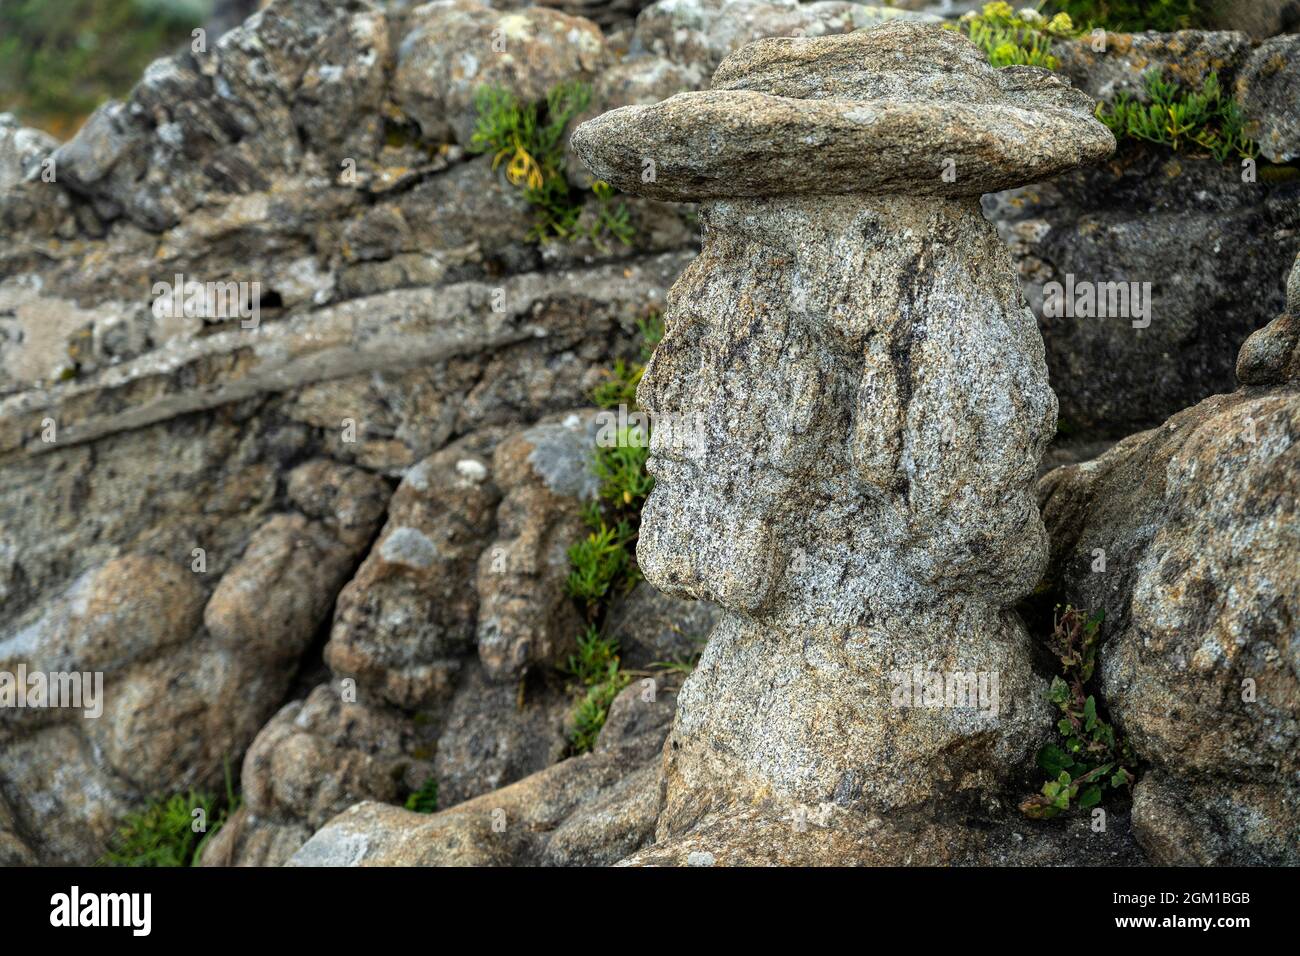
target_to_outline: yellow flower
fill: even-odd
[[[514,185],[525,185],[531,189],[541,189],[544,179],[540,166],[516,138],[513,149],[508,147],[498,151],[493,160],[494,170],[506,156],[510,157],[506,170],[507,180]]]
[[[997,0],[997,2],[986,3],[983,8],[983,13],[985,17],[1002,17],[1009,18],[1013,16],[1013,9],[1009,3],[1002,0]]]
[[[1067,13],[1062,12],[1057,14],[1053,17],[1048,25],[1048,29],[1055,33],[1073,33],[1075,28],[1070,17]]]

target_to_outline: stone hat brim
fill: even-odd
[[[655,104],[618,108],[580,125],[571,138],[572,148],[597,177],[628,193],[670,201],[808,194],[883,193],[965,197],[1019,186],[1109,157],[1117,145],[1111,132],[1092,115],[1088,99],[1055,78],[1045,82],[1042,70],[1008,68],[1003,85],[1009,94],[1004,102],[977,103],[891,98],[865,100],[799,99],[744,89],[717,89],[679,94]]]

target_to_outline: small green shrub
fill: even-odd
[[[584,506],[583,519],[591,530],[587,537],[569,548],[570,573],[566,584],[569,594],[583,602],[589,626],[577,640],[577,651],[569,657],[565,671],[576,679],[580,696],[571,715],[570,750],[577,755],[590,750],[604,724],[610,704],[632,677],[619,669],[616,640],[602,636],[601,627],[611,597],[629,590],[641,579],[635,556],[641,508],[654,483],[645,469],[648,435],[632,435],[629,427],[620,428],[615,447],[596,447],[591,466],[600,483],[598,498]],[[635,392],[651,353],[665,332],[660,314],[653,311],[637,323],[641,339],[641,362],[619,361],[593,393],[593,400],[604,409],[626,406],[629,412],[636,412]]]
[[[626,206],[613,200],[613,188],[601,180],[593,184],[594,211],[588,223],[583,225],[584,197],[571,188],[565,175],[566,149],[563,135],[567,124],[589,106],[591,92],[588,84],[572,81],[556,85],[548,94],[545,104],[523,103],[509,90],[487,86],[476,91],[477,124],[468,148],[471,152],[492,153],[494,170],[504,164],[506,179],[522,190],[536,217],[528,238],[538,242],[587,238],[602,247],[604,236],[611,236],[630,246],[634,234]]]
[[[573,713],[570,744],[575,755],[591,751],[607,718],[609,709],[616,696],[631,680],[630,676],[614,668],[607,679],[589,688]]]
[[[435,777],[429,776],[418,790],[410,794],[405,803],[405,809],[415,812],[427,814],[436,812],[438,808],[438,785]]]
[[[599,518],[598,524],[586,537],[570,547],[567,552],[571,567],[567,583],[568,594],[585,602],[590,617],[594,617],[602,604],[613,594],[628,590],[639,578],[628,544],[635,541],[636,533],[625,521],[611,527]]]
[[[1050,52],[1053,40],[1074,36],[1077,32],[1069,16],[1062,13],[1050,19],[1031,6],[1015,11],[1007,2],[991,2],[984,5],[981,12],[966,13],[955,25],[947,25],[949,29],[959,29],[984,51],[993,66],[1029,65],[1055,69],[1060,63]]]
[[[589,626],[585,632],[577,638],[577,650],[568,656],[565,672],[579,681],[582,686],[589,687],[601,682],[607,678],[613,670],[617,670],[619,662],[617,640],[603,637],[596,626]]]
[[[650,666],[654,669],[689,676],[697,666],[702,652],[702,648],[668,661],[653,661]],[[702,645],[704,639],[696,639]]]
[[[641,351],[641,359],[643,363],[648,362],[655,348],[662,339],[665,332],[665,326],[661,313],[656,310],[651,312],[645,317],[637,320],[636,324],[642,340]]]
[[[598,628],[591,626],[578,639],[576,652],[569,657],[566,671],[578,681],[584,693],[571,715],[570,747],[575,754],[587,752],[592,748],[606,720],[609,708],[615,697],[631,682],[631,676],[620,670],[617,641],[601,636]]]
[[[1210,73],[1199,91],[1188,89],[1176,82],[1164,79],[1160,70],[1151,70],[1144,75],[1143,80],[1150,102],[1144,103],[1127,94],[1120,94],[1113,104],[1100,103],[1096,114],[1118,138],[1129,137],[1167,146],[1174,150],[1204,149],[1222,163],[1233,156],[1252,158],[1258,154],[1258,146],[1244,133],[1244,121],[1235,100],[1223,93],[1217,74]]]
[[[640,361],[630,363],[620,358],[616,360],[613,368],[605,373],[607,378],[592,391],[592,399],[597,406],[606,409],[617,409],[620,405],[625,406],[631,411],[636,409],[636,390],[645,371],[645,366],[664,333],[664,324],[659,311],[653,311],[636,322],[641,341]]]
[[[613,447],[601,447],[597,449],[593,470],[601,482],[599,496],[617,511],[630,511],[639,513],[654,484],[654,480],[645,469],[648,456],[648,436],[642,434],[639,428],[624,428],[619,430],[618,444]]]
[[[1113,727],[1098,715],[1096,697],[1084,691],[1094,672],[1103,612],[1087,617],[1072,607],[1058,608],[1049,646],[1060,662],[1064,675],[1053,679],[1048,696],[1063,714],[1056,726],[1062,743],[1045,745],[1036,756],[1039,767],[1049,776],[1039,793],[1026,798],[1019,807],[1030,818],[1043,819],[1058,816],[1074,807],[1084,810],[1099,804],[1106,790],[1129,786],[1135,778],[1130,768],[1135,760],[1127,743],[1118,737]]]
[[[592,399],[597,406],[604,409],[617,409],[621,404],[631,409],[636,405],[636,390],[644,371],[644,366],[637,363],[627,363],[621,358],[616,360],[613,369],[606,373],[607,380],[598,385],[592,392]]]
[[[1101,27],[1118,32],[1134,32],[1148,30],[1164,32],[1213,26],[1213,16],[1219,0],[1052,0],[1051,8],[1068,14],[1078,23]]]
[[[227,762],[225,773],[225,789],[224,800],[207,793],[192,791],[157,800],[141,810],[126,817],[111,839],[98,865],[117,867],[179,867],[196,865],[208,841],[217,834],[228,819],[239,807],[240,800],[234,789],[230,768]],[[194,830],[196,819],[193,812],[202,808],[206,832]]]

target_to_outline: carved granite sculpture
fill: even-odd
[[[709,90],[607,113],[578,127],[571,144],[595,174],[631,193],[700,203],[704,247],[669,293],[666,334],[640,385],[638,400],[655,418],[649,467],[657,485],[644,510],[638,558],[649,581],[669,593],[714,601],[726,609],[683,693],[665,753],[664,803],[649,860],[670,861],[673,847],[719,861],[937,862],[962,858],[940,821],[991,797],[1052,727],[1041,682],[1031,668],[1028,634],[1009,606],[1036,586],[1048,546],[1032,490],[1038,461],[1055,428],[1056,402],[1047,380],[1042,343],[1003,245],[979,211],[979,194],[1025,183],[1110,155],[1115,140],[1093,116],[1091,100],[1048,71],[1021,66],[997,70],[960,34],[901,21],[841,37],[759,40],[723,60]]]

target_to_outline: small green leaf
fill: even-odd
[[[1086,809],[1095,806],[1100,802],[1102,794],[1101,788],[1098,784],[1093,784],[1084,789],[1079,798],[1078,803],[1081,808]]]
[[[1053,744],[1049,744],[1040,749],[1037,756],[1038,766],[1051,776],[1055,777],[1063,770],[1069,768],[1074,765],[1074,760],[1059,747]]]
[[[1053,702],[1059,704],[1064,703],[1069,698],[1069,686],[1064,680],[1059,677],[1054,677],[1048,693],[1048,699]]]

